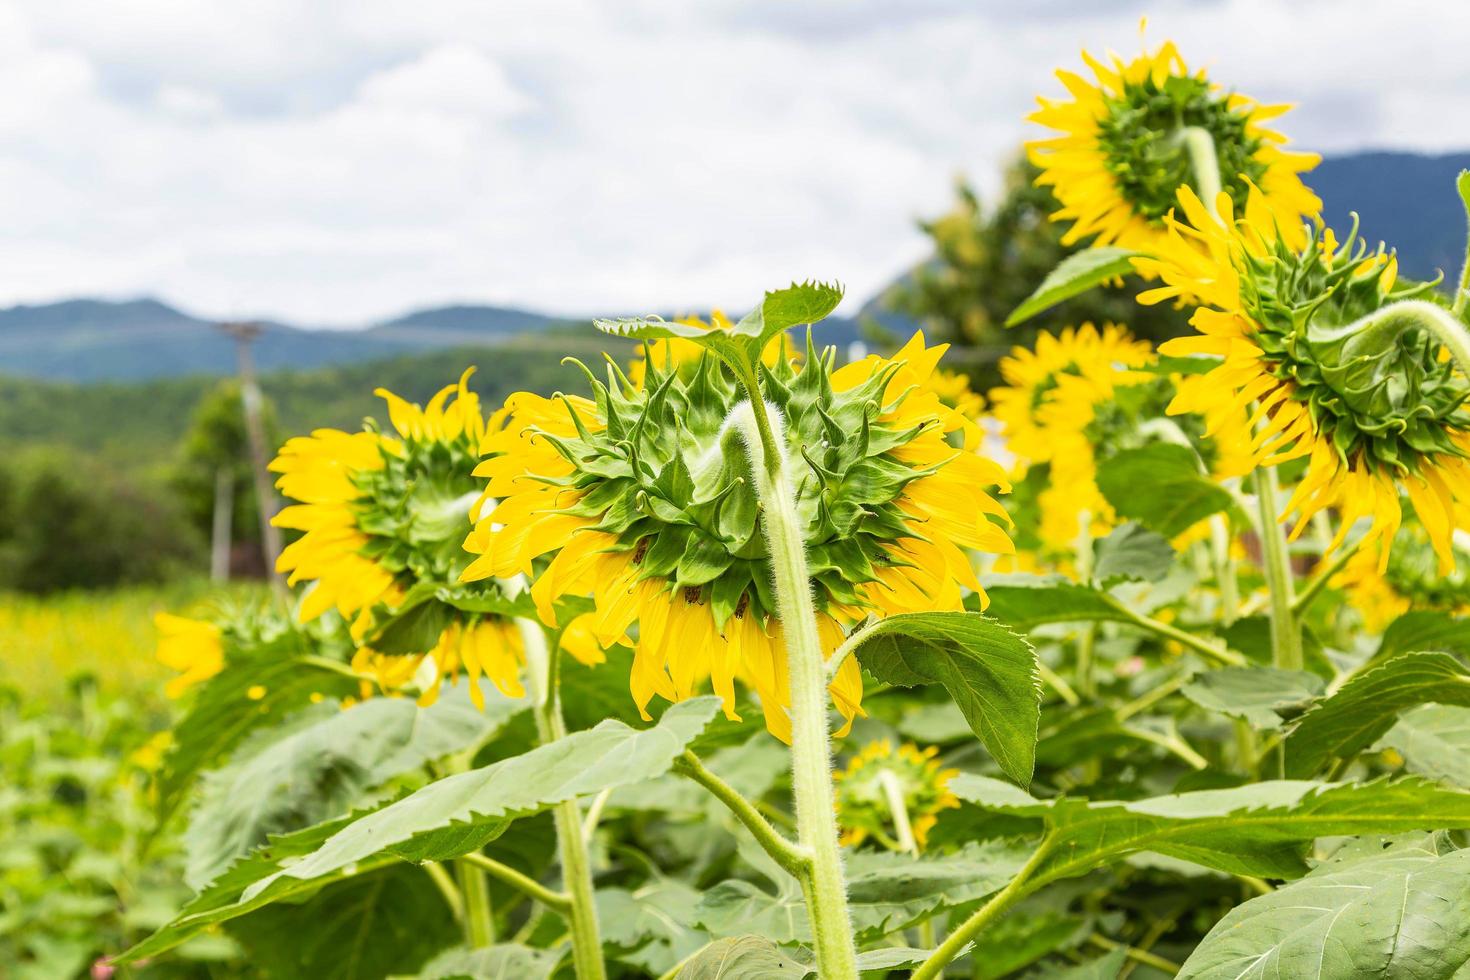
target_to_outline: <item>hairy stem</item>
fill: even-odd
[[[818,974],[826,980],[850,980],[857,977],[856,953],[846,894],[836,822],[828,714],[827,683],[802,530],[784,446],[777,438],[753,370],[747,366],[738,373],[751,400],[737,408],[731,419],[740,429],[750,458],[771,562],[780,623],[786,641],[791,702],[792,739],[791,752],[793,791],[800,844],[809,854],[811,865],[803,883],[817,958]]]
[[[695,754],[687,750],[675,762],[675,771],[702,786],[727,807],[730,811],[751,833],[762,848],[777,864],[793,876],[800,878],[809,873],[810,858],[802,849],[776,830],[755,807],[726,782],[709,770]]]
[[[1300,670],[1304,667],[1301,633],[1294,609],[1295,605],[1294,578],[1289,556],[1285,530],[1278,517],[1279,484],[1274,466],[1260,466],[1254,472],[1262,549],[1262,561],[1268,586],[1270,602],[1270,624],[1274,666],[1279,669]]]
[[[478,852],[474,852],[457,859],[473,866],[479,871],[490,875],[520,891],[528,897],[558,911],[566,912],[570,904],[570,898],[567,894],[550,889],[519,871]]]
[[[553,811],[565,889],[567,893],[572,940],[574,970],[578,980],[605,980],[606,975],[597,920],[589,858],[582,832],[582,817],[576,799],[557,803]],[[531,681],[534,712],[539,739],[543,745],[565,738],[566,730],[559,703],[557,659],[548,648],[545,632],[539,623],[524,619],[517,619]]]
[[[933,980],[940,976],[944,966],[953,960],[970,941],[978,936],[988,925],[1034,889],[1031,878],[1051,851],[1052,839],[1049,834],[1042,839],[1033,855],[1010,882],[952,932],[916,970],[910,980]]]
[[[496,938],[493,911],[485,871],[466,855],[455,861],[456,874],[464,904],[464,928],[467,945],[471,948],[482,948],[493,944]]]
[[[1210,213],[1214,214],[1215,201],[1222,189],[1222,183],[1216,148],[1211,134],[1205,129],[1195,126],[1186,126],[1179,130],[1178,137],[1189,155],[1196,193]]]

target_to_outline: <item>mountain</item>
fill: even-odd
[[[197,374],[218,375],[234,371],[234,344],[207,321],[150,298],[120,302],[86,299],[0,309],[0,375],[79,381],[132,381]],[[1416,278],[1432,278],[1438,269],[1456,277],[1464,254],[1465,218],[1453,186],[1456,174],[1470,165],[1470,152],[1435,156],[1390,152],[1366,152],[1326,159],[1308,178],[1323,199],[1326,219],[1341,232],[1349,225],[1348,211],[1357,210],[1370,243],[1382,239],[1397,247],[1403,273]],[[453,347],[512,344],[521,336],[531,343],[548,331],[579,328],[578,321],[519,309],[463,304],[424,309],[357,330],[323,330],[282,323],[267,323],[254,351],[262,370],[343,365]],[[870,315],[898,334],[910,331],[914,324],[885,312],[871,299],[854,318],[832,318],[817,329],[817,341],[841,346],[859,337],[858,321]]]
[[[1466,214],[1454,185],[1459,172],[1470,168],[1470,153],[1455,153],[1431,156],[1398,152],[1366,152],[1326,160],[1305,178],[1324,201],[1323,217],[1342,237],[1351,225],[1351,211],[1359,213],[1361,231],[1371,246],[1382,240],[1396,249],[1403,274],[1419,279],[1433,279],[1441,270],[1448,281],[1457,278],[1466,255]]]

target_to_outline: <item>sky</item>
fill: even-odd
[[[749,307],[765,289],[812,276],[846,283],[850,311],[926,254],[915,220],[944,212],[960,173],[988,194],[1023,139],[1041,134],[1023,120],[1038,93],[1060,95],[1056,66],[1080,69],[1079,50],[1137,52],[1143,15],[1150,45],[1174,37],[1192,66],[1261,101],[1298,104],[1279,124],[1298,147],[1331,154],[1369,147],[1437,151],[1470,149],[1470,3],[1435,3],[1340,0],[1160,2],[881,0],[350,0],[0,0],[0,305],[81,296],[157,296],[204,316],[265,315],[323,327],[363,324],[434,304],[477,301],[579,315]]]

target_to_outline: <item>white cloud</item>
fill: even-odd
[[[209,314],[262,313],[324,323],[357,323],[430,302],[470,299],[581,313],[745,305],[764,288],[795,276],[841,277],[859,302],[924,251],[913,219],[944,207],[956,171],[992,189],[1000,165],[1028,133],[1022,119],[1038,91],[1056,92],[1053,67],[1076,64],[1078,48],[1137,50],[1139,5],[1078,3],[845,2],[552,0],[487,4],[475,0],[216,3],[205,0],[136,0],[125,5],[75,0],[0,0],[0,303],[80,294],[153,292]],[[1379,145],[1435,150],[1470,147],[1470,84],[1458,53],[1470,49],[1470,14],[1455,4],[1401,3],[1389,21],[1368,1],[1152,3],[1150,37],[1176,36],[1188,56],[1247,93],[1301,105],[1282,124],[1304,147],[1332,151]]]

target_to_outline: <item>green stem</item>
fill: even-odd
[[[775,434],[753,370],[748,367],[739,372],[750,401],[731,414],[743,437],[752,467],[772,569],[779,619],[786,640],[792,721],[792,781],[799,840],[812,862],[803,884],[812,930],[819,974],[825,980],[850,980],[857,977],[856,953],[846,895],[836,819],[828,713],[827,682],[802,529],[784,447]]]
[[[1175,976],[1183,968],[1179,964],[1145,950],[1123,944],[1097,933],[1088,936],[1088,942],[1104,950],[1123,949],[1125,957]]]
[[[1459,281],[1459,287],[1453,299],[1452,311],[1457,318],[1463,318],[1467,304],[1470,300],[1470,236],[1467,237],[1466,255]],[[1470,172],[1461,171],[1457,179],[1456,184],[1466,211],[1467,219],[1470,219]]]
[[[485,870],[467,855],[456,860],[455,865],[460,892],[464,900],[464,927],[467,945],[471,948],[482,948],[492,945],[496,940],[493,910]]]
[[[1050,853],[1053,841],[1049,833],[1041,840],[1032,856],[1012,880],[950,934],[944,941],[913,973],[910,980],[936,980],[944,966],[957,957],[967,944],[981,933],[988,925],[1034,889],[1031,879]]]
[[[1458,319],[1457,315],[1430,301],[1415,299],[1406,299],[1389,304],[1343,328],[1344,334],[1354,334],[1365,330],[1395,334],[1416,328],[1426,330],[1441,342],[1455,360],[1462,373],[1470,377],[1470,335],[1465,324]]]
[[[1228,627],[1234,623],[1239,614],[1240,600],[1236,564],[1232,551],[1232,537],[1228,522],[1220,515],[1215,515],[1210,520],[1211,548],[1217,585],[1220,594],[1221,622]]]
[[[894,823],[898,848],[916,857],[920,855],[920,847],[914,834],[902,787],[896,775],[891,770],[882,770],[879,775],[879,781],[885,795]],[[921,948],[928,949],[933,947],[935,940],[934,920],[931,916],[919,924],[919,940]],[[936,980],[942,980],[942,973],[936,972]]]
[[[580,980],[605,980],[606,974],[597,919],[589,857],[582,833],[582,818],[576,799],[569,799],[552,808],[564,881],[568,899],[575,975]],[[538,622],[518,618],[517,623],[524,649],[528,673],[531,681],[534,714],[540,743],[549,744],[567,736],[560,708],[558,688],[558,658],[549,651],[544,631]]]
[[[1278,518],[1279,484],[1274,466],[1260,466],[1254,472],[1262,547],[1262,559],[1270,597],[1270,627],[1274,666],[1279,669],[1302,670],[1305,665],[1300,630],[1295,613],[1294,577],[1291,567],[1285,530]]]
[[[1299,615],[1307,609],[1312,601],[1329,583],[1331,579],[1347,564],[1357,549],[1357,543],[1341,546],[1330,562],[1319,569],[1296,596],[1292,606],[1293,612]]]
[[[519,871],[477,851],[463,856],[459,860],[473,866],[476,870],[490,875],[522,892],[528,897],[560,912],[565,912],[570,908],[571,898],[565,893],[554,891]]]
[[[1212,136],[1207,130],[1196,126],[1186,126],[1179,131],[1178,137],[1190,157],[1191,168],[1195,178],[1195,191],[1210,213],[1215,215],[1215,201],[1222,189],[1221,176],[1216,149]]]
[[[702,786],[728,808],[731,812],[751,833],[762,848],[778,865],[795,877],[804,877],[809,871],[810,859],[799,846],[790,841],[773,827],[758,810],[737,791],[718,776],[706,768],[695,754],[686,750],[681,757],[675,760],[675,771]]]
[[[1134,625],[1181,644],[1201,654],[1207,658],[1228,666],[1244,666],[1246,661],[1243,657],[1222,645],[1216,645],[1176,627],[1132,610],[1111,595],[1102,594],[1104,602]]]
[[[440,892],[453,918],[458,922],[463,922],[464,914],[464,901],[459,889],[454,880],[438,861],[425,861],[420,865]]]
[[[1067,682],[1044,663],[1038,660],[1037,667],[1043,683],[1052,688],[1068,706],[1075,707],[1080,703],[1080,698]]]

